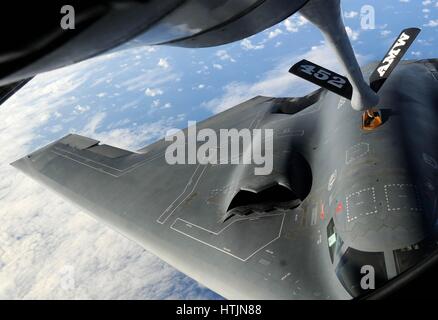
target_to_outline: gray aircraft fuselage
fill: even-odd
[[[104,145],[98,145],[98,141],[75,135],[69,135],[13,163],[17,168],[88,211],[94,216],[140,244],[181,271],[227,298],[251,299],[346,299],[368,293],[370,289],[361,288],[361,280],[370,266],[374,269],[376,288],[412,267],[435,250],[437,229],[438,142],[438,60],[403,61],[379,92],[383,125],[372,131],[361,130],[361,115],[352,109],[349,101],[325,90],[319,90],[303,98],[273,98],[259,96],[197,124],[199,128],[223,129],[230,128],[269,128],[274,130],[274,171],[268,176],[255,176],[253,165],[168,165],[163,157],[169,142],[161,140],[134,153]],[[371,73],[371,65],[364,73]]]

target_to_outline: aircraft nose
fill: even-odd
[[[415,185],[406,183],[407,184],[387,184],[379,185],[352,192],[346,196],[345,203],[345,214],[335,215],[334,219],[341,236],[350,246],[363,251],[381,251],[390,249],[395,250],[418,242],[424,239],[426,236],[427,217],[424,213],[420,195]]]

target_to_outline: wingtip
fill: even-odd
[[[21,158],[19,159],[18,159],[10,163],[11,166],[23,172],[26,170],[24,170],[25,164],[25,158]]]

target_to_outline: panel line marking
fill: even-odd
[[[180,233],[186,236],[203,244],[235,258],[239,260],[244,262],[248,260],[261,250],[265,248],[272,243],[281,237],[283,227],[286,213],[282,213],[280,214],[270,215],[264,217],[278,216],[283,215],[278,235],[273,239],[253,252],[249,256],[244,259],[229,252],[224,248],[220,248],[204,241],[200,239],[186,233],[174,227],[175,223],[179,220],[188,223],[192,224],[194,226],[213,234],[217,235],[224,231],[227,228],[233,224],[240,221],[250,220],[250,218],[246,218],[235,220],[231,223],[222,229],[218,232],[214,232],[212,231],[196,225],[180,218],[177,218],[170,227],[171,229]]]
[[[156,221],[161,224],[164,224],[173,214],[180,205],[185,202],[187,198],[193,194],[199,182],[202,177],[208,166],[209,165],[204,165],[204,168],[203,168],[192,189],[188,195],[180,202],[178,204],[166,217],[163,221],[161,221],[161,217],[166,214],[166,213],[181,196],[186,192],[189,185],[193,183],[193,179],[195,175],[199,168],[200,168],[201,164],[199,164],[195,170],[193,174],[187,183],[186,186],[183,191],[163,212],[157,219]]]

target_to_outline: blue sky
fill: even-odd
[[[0,262],[0,298],[55,299],[69,298],[158,299],[215,299],[220,297],[177,271],[129,240],[111,230],[15,170],[7,164],[40,147],[73,131],[97,139],[107,144],[135,150],[163,137],[168,129],[186,127],[189,120],[202,120],[257,95],[282,96],[304,95],[314,87],[288,73],[289,67],[303,57],[337,71],[342,72],[331,50],[325,44],[318,30],[297,15],[248,39],[214,48],[192,49],[169,47],[139,47],[109,54],[58,70],[39,75],[0,108]],[[344,21],[361,65],[381,59],[402,28],[418,26],[423,29],[416,43],[410,48],[406,59],[437,58],[438,0],[366,0],[343,0]],[[361,28],[361,10],[367,4],[375,9],[375,29]]]
[[[181,128],[186,126],[188,120],[200,120],[259,94],[283,96],[303,95],[315,88],[287,73],[290,66],[303,57],[309,57],[316,62],[342,72],[330,49],[325,46],[323,37],[317,29],[297,15],[273,27],[247,39],[230,44],[212,48],[192,49],[172,47],[141,47],[94,59],[85,63],[93,68],[93,74],[75,90],[75,100],[64,104],[63,120],[75,119],[66,128],[75,131],[77,123],[93,114],[106,112],[99,129],[155,123],[173,116],[184,121],[174,121],[175,126]],[[383,2],[371,1],[343,0],[344,19],[361,64],[381,59],[395,38],[404,27],[418,26],[423,29],[421,36],[408,53],[406,58],[414,59],[433,57],[436,52],[434,44],[437,33],[438,8],[435,1],[392,0]],[[375,29],[365,30],[361,28],[362,15],[361,11],[364,6],[372,6],[375,11]],[[50,141],[57,137],[50,134],[43,135]],[[162,132],[150,138],[156,139],[162,136]],[[132,118],[137,120],[133,123],[128,121]]]
[[[87,117],[96,112],[108,111],[104,123],[113,124],[119,122],[123,126],[133,114],[136,114],[137,124],[155,122],[168,117],[184,114],[186,118],[175,126],[182,128],[187,124],[187,120],[201,120],[258,94],[291,96],[304,94],[312,89],[313,87],[287,73],[288,68],[301,57],[310,56],[317,62],[341,71],[330,50],[324,44],[323,38],[317,29],[298,16],[293,16],[286,21],[245,40],[213,48],[192,49],[172,47],[140,47],[92,60],[94,69],[92,79],[100,79],[91,84],[88,80],[75,91],[77,100],[65,104],[66,118],[82,114]],[[437,33],[438,8],[435,1],[402,1],[398,0],[386,1],[382,4],[376,1],[343,0],[343,5],[345,24],[348,26],[354,47],[362,64],[382,58],[397,35],[405,27],[418,26],[424,29],[419,39],[407,54],[407,58],[415,59],[434,56],[434,43]],[[361,28],[361,9],[366,5],[371,5],[375,10],[375,29],[365,30]],[[82,121],[81,117],[75,117],[78,122]],[[274,79],[283,84],[274,84]],[[51,134],[45,136],[51,141]]]

